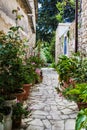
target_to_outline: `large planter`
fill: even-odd
[[[26,92],[23,97],[23,100],[27,100],[30,92],[30,87],[31,89],[32,84],[23,84],[23,88]]]
[[[4,124],[4,130],[12,130],[12,110],[10,106],[6,106],[4,109],[4,118],[3,116]]]
[[[12,130],[12,120],[11,116],[7,117],[9,116],[5,116],[4,121],[4,130]],[[1,130],[1,129],[0,128],[0,130]]]
[[[24,89],[20,88],[21,89],[16,89],[14,94],[17,98],[18,101],[23,102],[23,98],[25,93],[26,93]]]
[[[4,125],[1,121],[0,124],[0,130],[4,130]]]
[[[17,103],[17,97],[16,96],[12,96],[12,99],[6,99],[5,101],[5,105],[13,107],[12,106]]]

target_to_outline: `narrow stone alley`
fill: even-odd
[[[29,118],[25,119],[24,118],[24,122],[28,125],[27,126],[26,130],[75,130],[75,121],[77,113],[77,109],[78,111],[76,104],[74,102],[70,102],[64,99],[58,95],[55,89],[56,86],[57,88],[58,82],[58,77],[57,72],[50,68],[43,68],[43,79],[42,83],[38,84],[34,86],[30,96],[29,95],[29,99],[28,103],[30,106],[32,110],[32,116],[28,119]]]

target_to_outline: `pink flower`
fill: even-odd
[[[35,62],[30,63],[33,65],[35,65]]]
[[[39,75],[40,75],[41,71],[39,68],[36,68],[35,72]]]
[[[18,103],[21,101],[17,100],[17,104]]]
[[[71,79],[70,77],[69,82],[72,83],[73,81],[72,77]]]

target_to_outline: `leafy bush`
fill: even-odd
[[[19,35],[18,30],[21,28],[18,26],[16,27],[11,27],[8,33],[6,34],[5,34],[2,32],[0,32],[0,88],[4,90],[2,91],[6,94],[8,94],[12,91],[14,91],[14,89],[18,87],[22,87],[22,80],[21,76],[22,70],[22,65],[24,52],[23,47],[24,47],[23,44],[24,46],[23,42],[24,43],[20,36]]]
[[[51,63],[52,61],[52,57],[50,53],[49,47],[44,47],[44,52],[48,63]]]
[[[18,118],[26,117],[31,114],[31,110],[28,108],[24,108],[22,103],[21,102],[17,102],[13,107],[12,119],[13,118],[15,119]]]
[[[75,130],[82,130],[82,128],[86,128],[83,130],[86,130],[87,128],[87,108],[85,109],[80,110],[77,116],[76,121]]]
[[[79,83],[81,84],[77,84],[76,83],[75,88],[73,88],[68,91],[67,91],[66,95],[69,96],[67,95],[72,96],[72,100],[76,102],[87,102],[87,83]]]
[[[64,82],[68,82],[70,78],[70,76],[71,78],[75,70],[76,66],[75,62],[70,58],[66,57],[68,56],[63,55],[61,56],[60,56],[58,61],[57,68],[56,69],[59,75],[59,79],[61,83],[63,81]]]

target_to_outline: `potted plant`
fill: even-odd
[[[58,94],[63,97],[67,99],[68,100],[72,100],[73,96],[72,96],[66,93],[69,91],[73,89],[74,89],[76,84],[74,79],[70,78],[68,82],[68,85],[65,81],[62,85],[61,83],[61,87],[59,83],[58,87],[55,88]]]
[[[67,96],[71,97],[71,100],[75,101],[77,103],[79,110],[83,108],[86,108],[87,106],[87,83],[79,83],[81,84],[76,84],[76,87],[74,88],[69,89],[66,93]]]
[[[83,109],[81,109],[78,114],[76,119],[75,130],[87,130],[87,108]]]
[[[74,91],[74,87],[75,89],[76,87],[77,82],[79,84],[83,83],[81,84],[83,84],[87,82],[87,60],[86,58],[82,58],[81,54],[79,53],[77,54],[73,54],[72,57],[62,56],[60,56],[58,64],[56,68],[56,69],[59,74],[59,81],[60,83],[58,88],[55,89],[57,89],[57,93],[58,92],[62,95],[67,98],[72,98],[70,99],[76,100],[74,99],[76,96],[77,95],[73,96],[71,93],[71,95],[69,94],[65,94],[69,91],[70,93],[70,91]],[[86,89],[85,87],[84,89]],[[74,95],[74,92],[73,93]]]
[[[32,78],[32,73],[34,72],[31,72],[31,67],[26,65],[23,65],[23,87],[26,92],[24,95],[23,99],[25,100],[28,99],[29,94],[31,86],[32,86],[33,79]]]
[[[77,81],[76,82],[80,83],[87,82],[87,58],[84,58],[80,52],[73,54],[72,57],[71,57],[76,66],[75,67],[74,74],[73,72],[72,77],[75,77],[73,78]]]
[[[44,64],[43,60],[39,57],[37,56],[39,55],[33,55],[28,58],[30,59],[27,59],[27,63],[31,63],[33,66],[34,68],[35,66],[35,70],[37,68],[41,68]]]
[[[6,34],[5,34],[2,32],[0,32],[0,90],[4,91],[3,92],[3,95],[7,96],[6,97],[6,98],[11,96],[11,99],[14,92],[15,94],[15,90],[16,92],[18,88],[22,88],[23,81],[21,75],[22,71],[22,67],[24,54],[24,46],[23,42],[24,43],[22,39],[21,39],[19,34],[18,31],[21,27],[19,26],[15,27],[11,27],[8,33]]]
[[[23,87],[22,84],[24,83],[22,83],[23,81],[21,76],[23,72],[22,71],[22,66],[25,52],[24,49],[25,45],[24,44],[26,41],[21,38],[20,35],[20,30],[23,28],[17,25],[17,21],[21,19],[22,15],[18,15],[19,8],[16,9],[18,10],[14,10],[11,12],[16,14],[16,26],[11,27],[8,32],[9,33],[5,34],[2,32],[0,32],[0,90],[3,90],[2,95],[6,95],[5,96],[10,98],[10,97],[12,98],[13,93],[17,92],[18,89]],[[25,91],[21,90],[18,92],[23,91],[24,94],[24,92]],[[18,95],[16,94],[15,94],[16,96]]]
[[[9,32],[7,33],[9,34],[5,34],[1,33],[0,42],[0,47],[1,45],[0,50],[0,87],[3,91],[3,95],[8,96],[8,98],[11,94],[11,98],[12,97],[11,93],[15,91],[17,88],[21,88],[22,86],[22,80],[21,76],[22,70],[22,60],[24,52],[23,54],[22,50],[23,46],[22,41],[19,36],[17,32],[18,31],[20,27],[11,27]]]
[[[59,58],[56,69],[59,75],[59,81],[61,85],[62,83],[62,87],[65,82],[68,84],[70,79],[71,77],[72,79],[72,76],[76,68],[76,64],[75,63],[72,59],[73,58],[70,58],[64,55],[61,55]]]
[[[17,128],[21,126],[21,119],[31,115],[31,110],[27,108],[24,108],[22,103],[21,102],[17,102],[13,107],[12,120],[12,126],[13,128]]]

